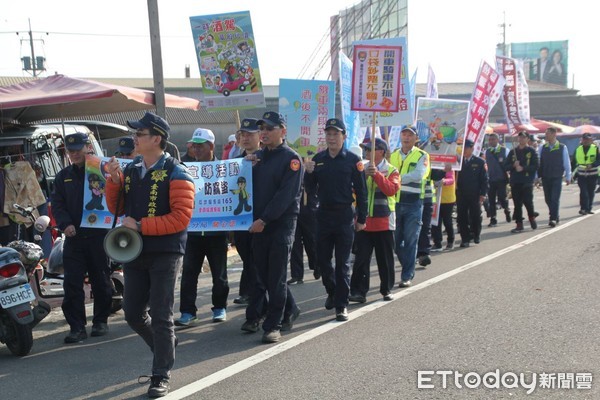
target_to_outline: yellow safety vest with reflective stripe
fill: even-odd
[[[577,174],[581,176],[587,176],[598,175],[599,171],[597,166],[589,169],[585,169],[589,166],[591,166],[595,163],[598,150],[596,144],[591,144],[586,155],[583,150],[583,145],[581,145],[576,149],[575,153],[575,157],[577,165]]]
[[[367,179],[368,201],[368,217],[385,217],[395,212],[396,195],[387,196],[383,193],[374,181],[373,177],[369,176]],[[395,167],[385,160],[385,164],[382,170],[378,170],[388,178],[393,173],[397,171]]]
[[[399,149],[393,152],[390,157],[390,163],[398,169],[401,177],[406,174],[414,170],[422,157],[428,157],[427,153],[415,146],[403,161],[400,153],[402,149]],[[424,198],[426,181],[429,174],[429,164],[427,163],[427,171],[421,182],[401,182],[401,188],[396,195],[396,201],[399,202],[402,191],[410,193],[419,193],[422,200]]]

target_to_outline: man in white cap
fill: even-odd
[[[196,306],[198,279],[205,257],[208,261],[212,277],[213,322],[222,322],[226,320],[227,299],[229,292],[227,272],[227,232],[220,231],[212,232],[189,232],[183,262],[180,295],[180,307],[181,317],[174,322],[179,326],[187,326],[198,320],[196,314],[197,310]],[[217,161],[214,153],[215,136],[210,129],[198,128],[194,132],[190,142],[195,153],[196,161],[203,162]]]

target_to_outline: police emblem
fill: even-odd
[[[164,181],[164,180],[167,176],[167,171],[165,170],[156,170],[152,172],[151,177],[152,181],[157,182],[159,182]]]
[[[97,215],[92,213],[87,218],[88,223],[91,225],[95,224],[97,220]]]
[[[364,170],[364,165],[362,161],[358,161],[360,162],[357,162],[356,166],[358,171],[361,172]]]
[[[290,163],[290,169],[294,171],[298,171],[300,168],[300,161],[296,159],[292,159]]]

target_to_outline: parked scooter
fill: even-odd
[[[61,306],[64,295],[64,290],[63,286],[64,282],[63,254],[64,234],[56,227],[50,226],[50,218],[47,216],[41,216],[36,219],[33,215],[33,207],[23,207],[14,203],[14,207],[22,215],[29,218],[33,221],[35,230],[41,234],[49,228],[61,234],[55,239],[47,262],[41,263],[35,268],[36,272],[32,276],[31,285],[37,297],[49,303],[52,308],[57,308]],[[121,265],[110,261],[111,275],[110,277],[113,288],[113,292],[111,308],[111,313],[115,313],[122,308],[124,285],[124,278]],[[85,303],[92,303],[93,299],[90,282],[86,279],[84,283]],[[41,235],[36,235],[35,242],[41,241]],[[27,246],[27,241],[25,244],[21,243],[21,246]]]
[[[50,308],[48,304],[37,300],[34,292],[29,284],[30,272],[21,261],[21,254],[16,250],[10,247],[1,247],[0,252],[0,341],[5,344],[15,356],[26,356],[30,351],[33,344],[32,329],[45,317],[49,314]]]

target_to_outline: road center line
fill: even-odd
[[[346,324],[334,320],[269,348],[210,375],[174,391],[167,395],[164,399],[183,399],[249,368],[321,335]],[[379,300],[349,313],[349,321],[353,320],[410,294],[426,288],[460,273],[485,263],[512,251],[519,249],[534,242],[584,220],[591,216],[580,217],[515,244],[479,259],[442,274],[416,285],[402,290],[394,294],[394,299],[390,301]]]

